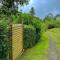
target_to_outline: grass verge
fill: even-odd
[[[47,55],[48,43],[49,41],[47,36],[46,35],[48,34],[45,33],[43,34],[42,35],[42,36],[39,42],[32,48],[26,50],[22,55],[22,56],[17,58],[17,60],[47,60],[47,56],[46,53]]]

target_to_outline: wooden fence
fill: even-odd
[[[20,54],[21,56],[21,54],[23,50],[23,25],[21,24],[14,24],[10,27],[12,27],[11,31],[12,33],[11,39],[12,37],[12,39],[10,43],[11,45],[10,60],[16,60],[16,59]]]

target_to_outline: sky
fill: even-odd
[[[54,14],[52,15],[60,14],[60,0],[30,0],[29,4],[26,6],[26,5],[22,7],[18,6],[19,8],[18,10],[20,11],[20,7],[24,13],[25,11],[26,13],[30,11],[31,7],[34,7],[35,11],[35,15],[38,17],[43,18],[50,13]]]

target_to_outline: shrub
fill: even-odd
[[[24,28],[24,48],[29,48],[35,45],[36,41],[35,42],[36,36],[36,32],[35,28],[31,25],[25,25]]]
[[[8,52],[8,42],[7,31],[6,27],[2,24],[0,24],[0,59],[2,59],[3,60],[4,57],[4,60],[5,60],[6,59],[7,60]]]
[[[41,32],[41,25],[42,21],[36,18],[35,17],[32,21],[32,25],[36,28],[36,41],[35,39],[36,43],[40,40]]]
[[[48,24],[48,29],[50,29],[55,28],[55,25],[53,24],[49,25]]]

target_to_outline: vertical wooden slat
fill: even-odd
[[[13,24],[12,27],[12,59],[14,60],[22,53],[23,47],[23,28],[22,24]]]
[[[12,24],[10,24],[9,29],[9,60],[13,60],[12,57]]]

